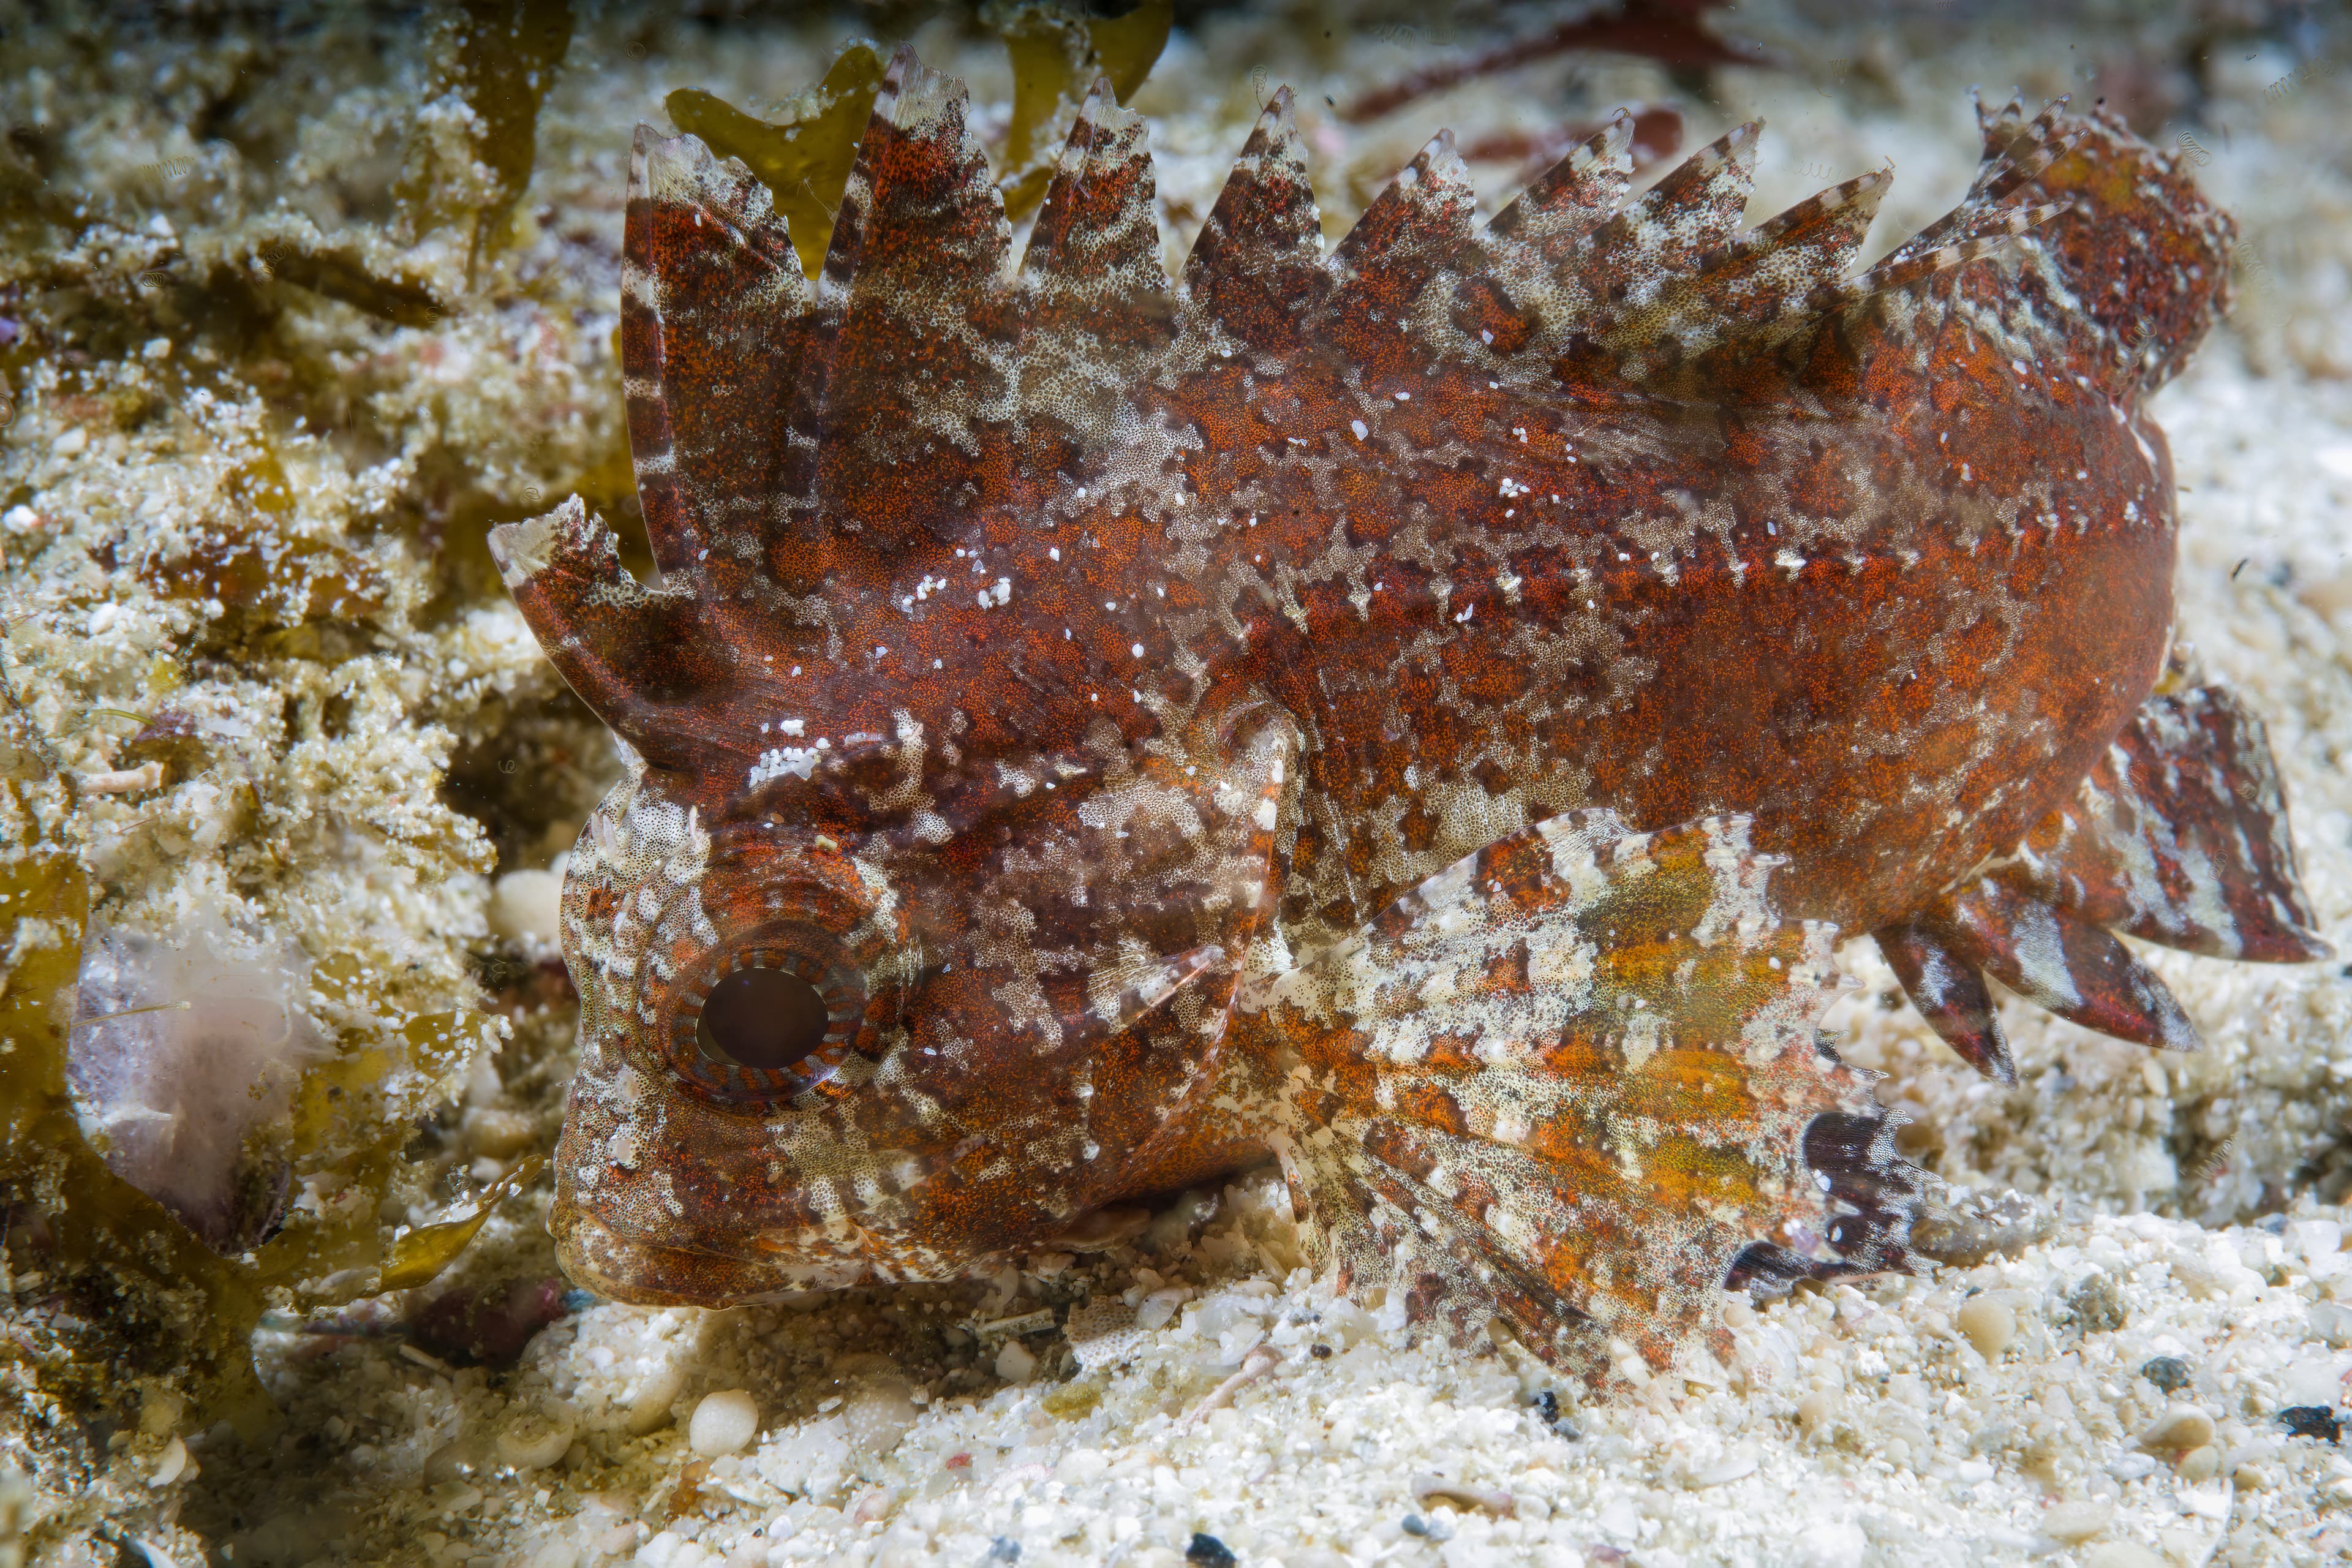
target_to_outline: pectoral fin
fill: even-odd
[[[1238,1004],[1275,1076],[1283,1114],[1272,1135],[1315,1245],[1349,1290],[1401,1292],[1411,1316],[1468,1332],[1499,1313],[1533,1351],[1599,1379],[1633,1354],[1659,1368],[1713,1333],[1724,1287],[1901,1266],[1916,1172],[1895,1158],[1868,1079],[1823,1047],[1813,1023],[1835,989],[1828,928],[1781,921],[1764,895],[1769,862],[1749,847],[1745,818],[1712,819],[1639,835],[1605,811],[1564,814],[1496,843],[1421,884],[1342,947],[1246,992]]]

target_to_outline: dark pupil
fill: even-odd
[[[799,976],[775,970],[745,967],[730,973],[713,986],[699,1016],[697,1039],[703,1055],[716,1061],[757,1070],[782,1070],[797,1063],[822,1046],[829,1027],[827,1009],[816,988]]]

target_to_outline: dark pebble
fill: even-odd
[[[2189,1366],[2179,1358],[2165,1356],[2152,1359],[2145,1363],[2140,1370],[2141,1375],[2167,1394],[2176,1393],[2189,1385],[2191,1380]]]
[[[1316,1359],[1328,1359],[1334,1352],[1329,1345],[1318,1342],[1311,1346],[1310,1354]]]
[[[2322,1439],[2333,1444],[2340,1444],[2342,1422],[2327,1405],[2283,1407],[2278,1417],[2291,1436]]]
[[[1429,1533],[1427,1523],[1417,1514],[1408,1514],[1402,1521],[1402,1527],[1405,1533],[1418,1537],[1425,1536]]]
[[[1192,1535],[1185,1553],[1186,1562],[1208,1568],[1232,1568],[1237,1562],[1232,1551],[1214,1536],[1196,1531]]]
[[[1537,1396],[1536,1405],[1540,1417],[1548,1428],[1566,1441],[1580,1441],[1581,1432],[1566,1419],[1560,1406],[1556,1391],[1545,1390]]]
[[[1021,1544],[1011,1537],[1000,1536],[992,1539],[986,1558],[988,1562],[1008,1563],[1017,1562],[1021,1555]]]

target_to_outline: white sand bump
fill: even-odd
[[[747,1391],[733,1389],[707,1394],[698,1404],[689,1421],[688,1446],[697,1456],[709,1459],[736,1453],[751,1442],[759,1428],[759,1412],[756,1399]]]

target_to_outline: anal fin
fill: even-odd
[[[1546,1360],[1603,1379],[1628,1347],[1659,1368],[1717,1333],[1720,1294],[1759,1243],[1799,1275],[1901,1265],[1911,1176],[1878,1131],[1888,1124],[1862,1074],[1822,1047],[1813,1023],[1835,989],[1827,928],[1781,921],[1764,895],[1770,862],[1749,847],[1745,818],[1714,818],[1640,835],[1603,810],[1558,816],[1485,848],[1411,890],[1349,942],[1244,993],[1235,1016],[1282,1106],[1271,1132],[1318,1251],[1349,1289],[1402,1291],[1410,1317],[1468,1330],[1497,1313]],[[1811,1165],[1809,1147],[1837,1169]]]
[[[2301,963],[2331,956],[2300,884],[2283,794],[2263,724],[2222,685],[2204,684],[2151,696],[2099,760],[2073,799],[2039,824],[1995,877],[2021,893],[2066,909],[2085,921],[2186,952],[2254,962]]]
[[[1990,1078],[2016,1081],[1982,976],[2086,1027],[2126,1040],[2169,1049],[2195,1049],[2198,1034],[2169,991],[2112,932],[2212,957],[2292,963],[2330,957],[2298,879],[2284,797],[2263,725],[2228,689],[2177,666],[2093,766],[2073,797],[2034,826],[2016,849],[1970,883],[1874,936],[1921,1015],[1952,1047]]]
[[[2190,1051],[2201,1044],[2194,1026],[2165,984],[2109,932],[1989,879],[1980,879],[1962,890],[1935,901],[1920,921],[1948,949],[2026,999],[2059,1016],[2112,1037],[2165,1049]]]

